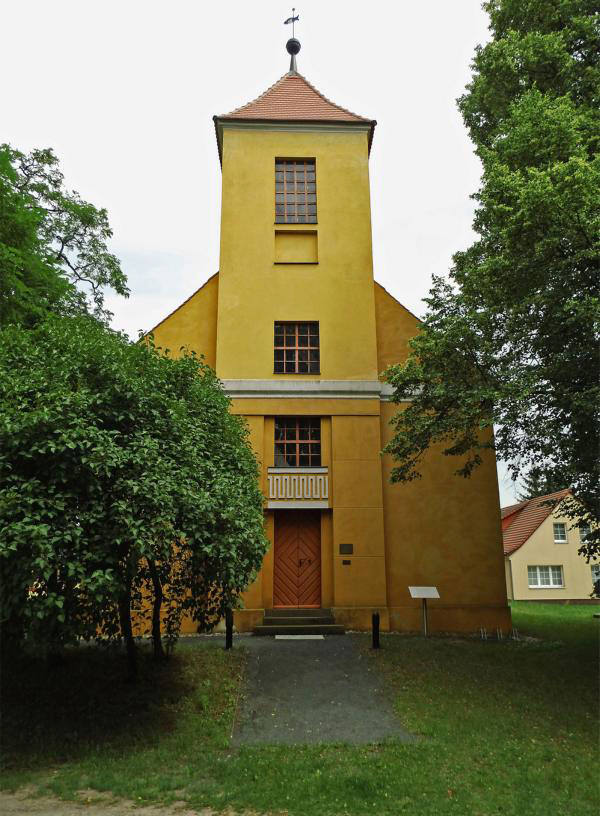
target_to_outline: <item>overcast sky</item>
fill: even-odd
[[[199,0],[20,0],[4,4],[0,74],[3,78],[0,139],[22,150],[51,146],[59,156],[67,185],[96,205],[107,207],[114,234],[112,246],[129,279],[131,298],[108,298],[116,326],[132,335],[157,323],[218,269],[220,202],[220,173],[212,117],[254,99],[288,70],[289,58],[284,48],[292,27],[282,25],[292,6],[276,0],[203,2]],[[481,169],[455,104],[469,78],[474,47],[488,39],[487,20],[478,0],[371,1],[298,0],[296,35],[302,43],[297,69],[331,100],[378,122],[371,155],[371,180],[375,277],[401,302],[420,316],[432,276],[447,274],[453,253],[473,241],[471,195],[478,187]],[[513,501],[513,487],[500,473],[502,503]]]

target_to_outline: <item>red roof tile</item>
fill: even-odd
[[[502,518],[509,522],[503,530],[504,555],[509,555],[519,549],[551,513],[561,500],[572,492],[568,489],[563,490],[530,499],[524,502],[501,509]],[[507,518],[512,515],[512,520]]]
[[[313,86],[300,73],[288,72],[256,99],[226,114],[220,115],[218,119],[247,119],[319,121],[343,121],[371,123],[371,120],[362,117],[330,101]]]
[[[508,506],[504,508],[501,508],[501,514],[502,520],[514,513],[518,510],[523,507],[527,504],[529,500],[525,500],[516,504]]]

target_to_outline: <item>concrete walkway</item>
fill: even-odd
[[[414,737],[405,731],[394,712],[391,700],[384,690],[382,677],[366,655],[362,654],[356,636],[327,636],[322,640],[276,640],[270,637],[235,638],[234,648],[242,646],[248,650],[248,671],[234,726],[233,745],[342,743],[363,744],[381,742],[385,740],[414,741]]]

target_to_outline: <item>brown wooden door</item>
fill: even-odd
[[[275,512],[274,584],[274,607],[319,608],[321,603],[320,511],[308,510],[284,510]]]

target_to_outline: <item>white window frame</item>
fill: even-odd
[[[562,522],[553,522],[553,528],[554,544],[564,544],[568,543],[567,528],[566,523]],[[564,533],[564,538],[560,537],[557,538],[557,528],[561,528]]]
[[[554,565],[527,565],[528,587],[531,589],[561,589],[565,587],[563,565],[552,564]],[[549,571],[550,584],[541,584],[541,569]],[[553,570],[560,570],[561,582],[560,584],[554,582]],[[530,571],[535,570],[537,583],[531,583],[531,576]]]
[[[600,563],[596,564],[594,564],[590,565],[591,569],[592,581],[595,584],[597,580],[600,580]]]
[[[588,538],[591,533],[591,526],[586,523],[579,527],[580,541],[583,543]]]

